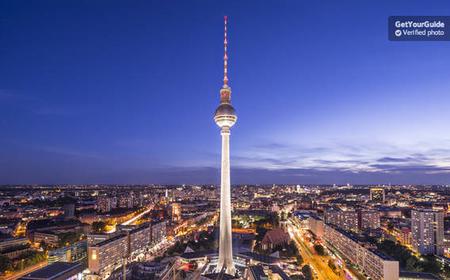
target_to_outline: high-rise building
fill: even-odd
[[[225,15],[224,22],[224,72],[223,85],[220,91],[220,104],[215,112],[214,119],[217,125],[221,128],[222,144],[221,175],[221,189],[220,212],[220,227],[219,250],[219,257],[217,266],[217,270],[220,271],[224,268],[226,273],[234,275],[235,271],[232,249],[232,235],[231,212],[230,172],[229,142],[230,140],[230,129],[235,123],[237,119],[235,110],[231,104],[231,89],[228,84],[228,56],[227,49],[228,45],[227,32],[227,18]]]
[[[110,197],[102,196],[103,197],[98,197],[97,202],[97,210],[101,212],[110,212],[112,207],[111,203],[111,199]]]
[[[358,219],[359,229],[361,230],[372,229],[376,229],[380,228],[380,213],[375,210],[371,210],[363,209],[358,211]]]
[[[411,211],[411,221],[412,241],[412,245],[415,251],[421,254],[426,255],[431,254],[442,255],[444,252],[444,213],[440,211],[436,211],[429,209],[419,209]]]
[[[150,242],[153,244],[156,244],[160,242],[165,238],[167,237],[167,225],[166,221],[163,221],[159,222],[155,222],[151,224],[151,238]]]
[[[177,203],[172,203],[171,206],[172,210],[171,212],[172,220],[173,222],[177,222],[181,220],[181,204]]]
[[[383,188],[371,188],[370,191],[370,200],[374,202],[383,203],[385,202],[385,189]]]
[[[374,229],[380,228],[380,214],[377,210],[362,209],[356,210],[348,209],[344,210],[338,209],[330,209],[325,212],[325,222],[336,226],[346,231],[350,231],[357,232],[361,230]]]
[[[118,202],[118,207],[121,208],[133,208],[133,196],[123,195],[119,197]]]
[[[90,272],[94,274],[102,276],[106,276],[107,271],[111,272],[121,266],[125,257],[127,257],[128,253],[128,237],[126,233],[122,233],[114,237],[88,247],[88,267]]]
[[[332,248],[336,250],[352,263],[357,265],[370,279],[379,280],[399,280],[399,262],[388,257],[382,254],[369,244],[363,241],[358,239],[358,237],[331,225],[324,225],[324,239],[328,248]]]
[[[358,212],[354,210],[350,210],[330,209],[332,210],[327,210],[325,213],[325,221],[327,224],[331,224],[336,226],[346,231],[352,231],[356,232],[359,230],[358,219]]]
[[[129,237],[128,252],[129,255],[132,256],[142,250],[147,246],[150,244],[151,238],[151,231],[152,229],[150,224],[146,223],[135,228],[130,231],[128,237]]]
[[[322,219],[315,215],[311,215],[308,219],[308,227],[311,232],[316,236],[314,237],[320,240],[322,238],[324,234],[324,223]]]
[[[75,204],[73,203],[67,203],[63,205],[64,213],[64,218],[67,219],[71,219],[75,217]]]
[[[111,209],[114,209],[118,207],[118,200],[116,196],[112,196],[114,197],[111,197]]]
[[[126,227],[122,228],[121,232],[110,236],[92,235],[88,236],[88,267],[91,273],[103,278],[123,264],[124,259],[130,257],[132,259],[144,252],[151,241],[153,230],[158,230],[158,236],[161,235],[161,226],[157,224],[155,228],[150,223],[145,223],[138,226]],[[97,242],[95,238],[104,241]]]

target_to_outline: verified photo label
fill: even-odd
[[[450,16],[391,16],[388,20],[388,36],[390,41],[450,41]]]

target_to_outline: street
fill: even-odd
[[[328,258],[319,256],[313,253],[309,247],[305,243],[300,236],[299,231],[291,222],[289,226],[289,233],[292,239],[295,243],[303,259],[305,264],[309,264],[311,267],[315,278],[321,280],[335,280],[346,279],[344,275],[340,276],[335,273],[328,265]]]
[[[5,280],[14,280],[19,278],[27,274],[44,267],[47,266],[47,261],[45,261],[29,267],[28,267],[21,271],[20,271],[4,276],[1,278],[0,279]]]

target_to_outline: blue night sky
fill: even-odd
[[[218,104],[222,75],[223,15],[229,15],[230,71],[233,103],[238,113],[238,121],[231,135],[232,183],[450,183],[450,42],[390,42],[387,38],[387,18],[392,15],[450,15],[449,0],[305,1],[52,1],[6,1],[0,1],[0,184],[19,183],[219,183],[220,133],[211,116]]]

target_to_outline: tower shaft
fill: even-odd
[[[221,177],[221,190],[220,213],[220,229],[219,252],[219,256],[217,270],[220,271],[224,266],[226,269],[226,273],[234,275],[235,271],[232,249],[232,235],[231,212],[231,202],[230,179],[230,160],[229,151],[230,131],[229,127],[223,127],[221,131],[222,141]]]
[[[217,125],[221,128],[222,146],[221,171],[221,189],[220,212],[220,229],[219,252],[219,257],[217,267],[217,272],[221,272],[223,268],[227,274],[235,275],[235,269],[232,250],[232,234],[231,211],[230,169],[230,128],[235,124],[237,117],[234,109],[231,103],[231,89],[228,84],[228,56],[227,49],[228,45],[227,32],[227,16],[224,19],[224,77],[223,81],[224,83],[220,91],[220,104],[215,112],[214,119]]]

